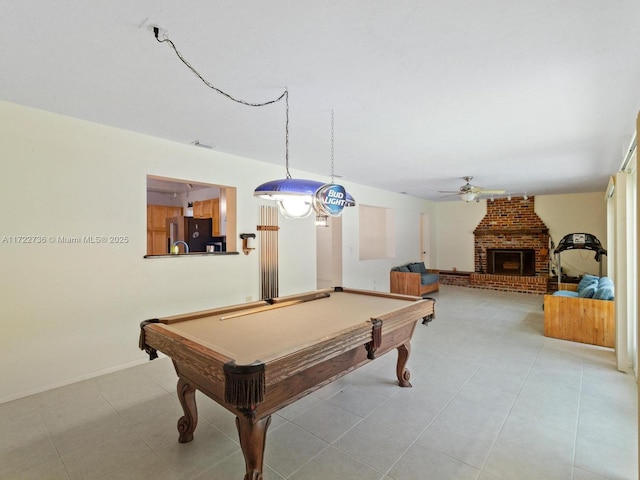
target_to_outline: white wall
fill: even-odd
[[[0,101],[0,199],[3,209],[0,237],[0,314],[3,330],[0,340],[0,402],[146,361],[137,344],[140,320],[236,303],[259,296],[259,252],[226,256],[143,259],[146,252],[146,178],[147,174],[237,187],[237,232],[256,232],[260,203],[252,194],[256,185],[284,175],[283,167],[150,137]],[[473,230],[484,214],[484,204],[456,202],[435,203],[342,181],[358,203],[394,209],[396,257],[360,261],[358,249],[358,207],[346,208],[342,216],[343,286],[388,291],[390,267],[420,259],[420,214],[431,214],[432,248],[431,264],[443,269],[473,269]],[[316,229],[313,217],[295,221],[280,219],[279,243],[280,295],[316,289]],[[565,226],[570,232],[586,230],[604,241],[605,225],[602,194],[555,199],[542,198],[541,215],[558,241]],[[126,243],[61,243],[57,237],[127,237]],[[458,254],[455,245],[469,245],[468,253]],[[315,177],[291,170],[294,177]]]
[[[137,347],[139,323],[146,319],[236,303],[259,296],[259,254],[146,259],[146,178],[147,174],[237,187],[237,232],[257,232],[260,202],[252,194],[256,185],[284,175],[283,167],[150,137],[0,101],[0,200],[3,207],[2,226],[0,233],[0,314],[3,330],[0,340],[0,403],[9,400],[148,360]],[[419,214],[429,209],[431,202],[343,182],[356,201],[395,209],[397,258],[359,262],[357,248],[357,208],[346,209],[343,218],[344,286],[388,290],[388,272],[391,265],[419,257]],[[280,295],[284,295],[316,289],[316,229],[313,217],[297,221],[281,219],[279,235],[280,273]],[[87,236],[126,236],[126,243],[63,244],[53,238]],[[37,237],[47,243],[26,243],[18,236]],[[291,170],[294,177],[315,177]]]
[[[565,235],[571,233],[590,233],[596,236],[606,249],[607,237],[607,228],[606,205],[603,191],[595,193],[535,196],[535,212],[545,223],[556,246]],[[437,244],[437,268],[444,270],[451,270],[455,267],[462,271],[474,271],[474,242],[473,231],[478,225],[486,213],[486,200],[478,202],[467,203],[460,201],[442,202],[437,204],[436,212],[437,226],[435,237]],[[561,260],[569,275],[598,274],[598,263],[594,261],[594,251],[563,251]],[[606,255],[603,264],[603,274],[606,273]]]
[[[435,268],[443,270],[451,270],[455,268],[460,271],[474,271],[474,239],[473,232],[486,214],[486,199],[479,202],[447,201],[438,203],[436,211],[436,222],[437,262]]]
[[[343,285],[351,287],[388,292],[390,287],[389,274],[391,267],[420,259],[420,213],[433,213],[436,203],[404,195],[375,189],[346,182],[341,182],[358,202],[372,206],[378,206],[393,209],[395,220],[395,257],[365,260],[359,260],[359,254],[358,219],[359,211],[358,207],[344,209],[342,216],[343,256]]]
[[[607,250],[607,209],[604,189],[608,186],[604,183],[602,192],[540,196],[535,196],[535,211],[548,227],[551,238],[557,248],[559,241],[566,235],[573,233],[589,233],[595,235]],[[597,275],[599,271],[599,265],[594,259],[594,252],[582,250],[561,252],[561,266],[567,270],[567,274],[576,276],[587,274]],[[607,274],[607,256],[603,256],[603,275]]]

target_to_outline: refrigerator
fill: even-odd
[[[168,244],[170,248],[178,241],[184,241],[189,247],[189,252],[205,252],[207,244],[212,242],[212,218],[201,218],[183,217],[172,217],[167,219]]]

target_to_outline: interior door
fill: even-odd
[[[316,226],[316,233],[317,289],[328,288],[342,285],[342,217],[328,217],[327,222],[327,226]]]
[[[430,214],[422,213],[420,219],[420,260],[423,261],[426,268],[431,268],[430,263]]]

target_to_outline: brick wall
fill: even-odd
[[[521,197],[512,197],[512,199],[503,198],[492,201],[487,201],[487,213],[474,231],[474,268],[475,272],[469,285],[478,288],[489,288],[497,290],[516,291],[522,291],[532,293],[545,293],[549,272],[549,238],[548,228],[535,212],[534,207],[534,197],[530,197],[526,200]],[[487,269],[487,255],[486,250],[491,248],[506,249],[533,249],[535,253],[535,277],[523,277],[507,275],[486,275]]]
[[[472,273],[470,277],[469,287],[513,292],[543,294],[547,292],[548,276],[524,276],[502,275],[495,275]]]
[[[548,229],[544,223],[535,212],[534,207],[535,197],[530,197],[526,200],[521,197],[514,197],[510,200],[504,198],[496,199],[493,201],[487,201],[487,213],[475,230],[506,230],[510,229],[514,230],[527,229]]]
[[[449,285],[469,287],[470,285],[470,280],[471,272],[462,272],[444,271],[440,270],[439,273],[439,278],[440,284],[445,285]]]

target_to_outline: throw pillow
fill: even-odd
[[[607,277],[603,277],[599,279],[598,288],[595,293],[593,297],[594,299],[607,300],[614,300],[614,288],[613,281]]]
[[[418,273],[426,273],[426,268],[424,264],[424,262],[416,262],[408,265],[409,268],[411,272]]]
[[[588,298],[592,298],[583,296],[581,293],[584,288],[591,287],[595,287],[596,290],[598,286],[599,277],[587,274],[583,276],[579,283],[577,287],[577,292],[583,297]]]
[[[597,282],[595,282],[585,287],[581,290],[578,293],[579,297],[584,298],[593,298],[598,288],[598,286]]]

